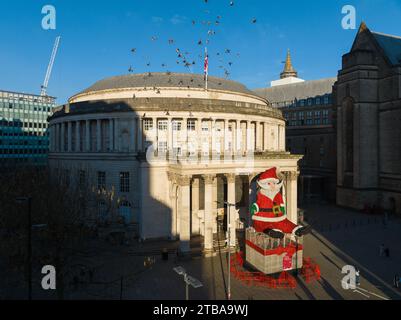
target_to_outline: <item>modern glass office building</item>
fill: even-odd
[[[0,166],[19,165],[32,165],[39,166],[46,165],[48,156],[49,143],[48,124],[47,120],[55,106],[55,98],[46,96],[4,91],[0,91]]]

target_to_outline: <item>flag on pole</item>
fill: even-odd
[[[207,48],[205,48],[205,56],[204,67],[205,83],[205,88],[207,91],[208,87],[208,72],[209,64]]]

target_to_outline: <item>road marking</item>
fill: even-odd
[[[384,300],[391,300],[387,298],[374,293],[367,290],[359,287],[359,289],[370,294],[380,298]]]
[[[364,296],[368,298],[368,299],[371,297],[363,293],[358,290],[354,290],[353,292],[355,292],[359,293]]]

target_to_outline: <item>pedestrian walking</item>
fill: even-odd
[[[356,273],[355,271],[356,280],[355,278],[356,282],[356,285],[359,286],[360,286],[360,271],[357,267],[356,269]]]
[[[384,252],[385,248],[384,244],[381,244],[379,248],[379,256],[382,257],[384,256]]]
[[[387,247],[385,250],[385,255],[388,259],[390,256],[390,249]]]
[[[399,287],[400,278],[399,277],[397,273],[394,277],[393,283],[394,287],[398,289]]]

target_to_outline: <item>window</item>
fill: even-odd
[[[167,151],[167,142],[165,141],[159,141],[158,144],[158,149],[159,153],[166,153]]]
[[[303,126],[304,124],[304,112],[299,112],[298,115],[299,122],[298,120],[300,126]]]
[[[312,125],[313,123],[312,114],[313,113],[309,111],[306,116],[307,116],[306,124],[308,125]]]
[[[124,192],[125,193],[130,192],[130,173],[128,172],[121,172],[120,175],[120,192]]]
[[[315,111],[314,116],[314,124],[316,125],[320,125],[321,123],[321,112],[319,111]]]
[[[182,125],[181,121],[173,121],[173,131],[181,131],[182,127]]]
[[[101,191],[105,190],[106,188],[106,172],[98,172],[98,190]]]
[[[329,124],[329,110],[324,110],[323,113],[323,124]]]
[[[321,99],[322,98],[318,97],[316,99],[316,105],[320,105],[321,103]]]
[[[299,103],[301,107],[305,106],[305,100],[300,100]]]
[[[147,131],[153,130],[153,120],[151,119],[145,119],[144,122],[144,130]]]
[[[325,96],[324,97],[324,104],[327,104],[325,105],[329,104],[329,96],[327,95]]]
[[[306,100],[308,101],[307,102],[308,106],[312,106],[312,104],[313,100],[310,98]]]
[[[204,132],[208,132],[209,130],[209,126],[208,122],[202,122],[202,131]]]
[[[168,121],[166,120],[160,120],[158,123],[158,130],[161,131],[167,131],[168,129]]]
[[[190,131],[195,131],[196,129],[196,125],[195,120],[188,120],[187,125],[187,130]]]

